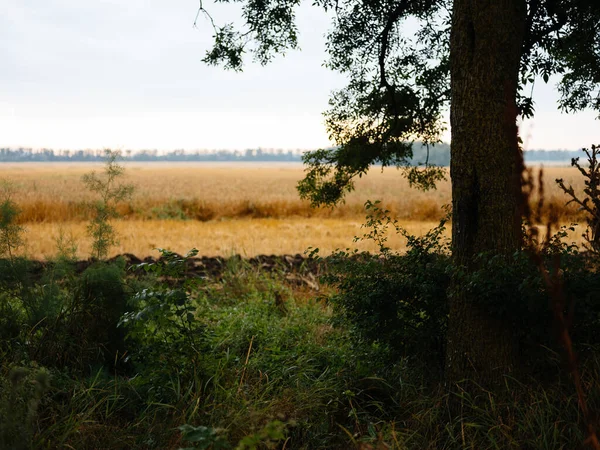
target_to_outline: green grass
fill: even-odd
[[[100,365],[82,367],[75,363],[40,367],[29,351],[5,350],[1,371],[0,436],[15,448],[60,449],[176,449],[182,447],[208,448],[365,449],[549,449],[574,448],[585,439],[574,389],[557,362],[555,375],[545,384],[506,379],[507,391],[495,395],[482,389],[468,394],[457,387],[450,393],[440,385],[425,384],[418,365],[405,358],[390,365],[383,349],[374,344],[357,342],[343,324],[333,325],[332,312],[321,291],[310,294],[287,283],[284,273],[266,273],[238,259],[231,259],[222,280],[207,280],[186,287],[194,313],[194,333],[199,333],[200,350],[192,366],[183,361],[180,370],[169,366],[170,355],[158,355],[156,360],[129,362],[115,372]],[[592,351],[583,364],[583,377],[591,409],[600,411],[600,358]],[[145,289],[177,288],[177,282],[149,274],[141,277],[128,276],[123,281],[129,294]],[[81,277],[57,278],[53,279],[63,302]],[[11,370],[16,366],[28,368],[18,383],[11,382]],[[186,332],[181,332],[171,345],[186,349]],[[459,399],[460,411],[452,413],[448,404],[451,395]],[[126,355],[135,360],[136,342],[129,340]],[[30,324],[23,318],[21,336],[28,336]],[[39,378],[40,373],[49,374],[47,387]],[[24,346],[37,344],[34,339],[21,341]],[[20,420],[7,421],[11,413]]]

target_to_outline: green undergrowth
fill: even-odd
[[[122,264],[98,263],[77,276],[67,260],[48,267],[42,278],[4,281],[17,322],[10,340],[4,342],[0,385],[0,448],[147,449],[346,448],[485,448],[544,449],[567,448],[584,439],[575,393],[557,355],[547,350],[555,376],[545,383],[506,378],[506,393],[496,395],[483,389],[448,392],[427,373],[427,367],[408,356],[390,360],[390,347],[381,341],[364,338],[337,316],[324,293],[313,292],[312,298],[286,282],[285,272],[264,272],[239,259],[232,258],[222,278],[211,280],[185,277],[182,257],[163,250],[161,261],[127,271]],[[591,349],[581,371],[591,410],[600,410],[599,359]],[[35,304],[35,315],[25,302],[48,289],[50,298]],[[108,297],[123,305],[124,312],[119,318],[105,302]],[[451,395],[460,398],[461,412],[452,414],[447,405]]]

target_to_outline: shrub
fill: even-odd
[[[87,373],[92,369],[104,366],[112,369],[123,368],[123,360],[118,358],[125,353],[124,331],[117,326],[121,316],[127,312],[130,293],[125,281],[125,262],[121,259],[111,263],[97,262],[89,267],[76,278],[69,280],[60,280],[66,283],[55,282],[54,288],[49,290],[48,295],[58,299],[63,306],[55,317],[50,316],[35,330],[34,339],[30,344],[34,358],[45,366],[61,368],[68,367],[74,372]]]
[[[403,357],[413,357],[441,370],[444,358],[444,347],[448,310],[446,292],[450,282],[451,270],[447,241],[442,237],[446,220],[442,220],[438,226],[422,237],[411,236],[387,216],[387,211],[379,209],[378,203],[367,202],[366,207],[370,212],[366,225],[371,230],[362,238],[374,240],[380,247],[379,254],[340,252],[334,253],[330,259],[331,274],[325,277],[326,281],[336,286],[340,292],[331,298],[338,317],[350,326],[358,339],[379,343],[388,349],[390,360],[397,361]],[[395,253],[386,247],[386,232],[390,225],[406,237],[408,246],[406,254]]]
[[[426,367],[429,374],[441,376],[444,360],[448,305],[454,289],[467,290],[470,296],[485,304],[485,309],[502,318],[511,326],[521,344],[523,363],[535,367],[548,357],[545,347],[556,348],[553,330],[554,325],[547,289],[537,266],[526,251],[520,251],[508,257],[502,255],[478,254],[473,265],[476,269],[467,272],[452,265],[447,241],[442,236],[445,220],[422,237],[411,236],[374,203],[367,202],[366,207],[370,212],[365,226],[371,229],[362,238],[375,241],[379,246],[379,253],[375,254],[341,251],[333,254],[329,260],[331,271],[324,279],[339,289],[332,299],[338,320],[349,326],[357,340],[380,344],[387,350],[390,361],[397,361],[406,356]],[[564,226],[546,245],[542,255],[548,268],[552,271],[558,257],[564,292],[570,303],[565,306],[567,315],[572,318],[572,336],[576,345],[600,344],[600,336],[596,331],[600,325],[600,278],[576,246],[564,242],[568,230]],[[403,254],[395,253],[386,247],[386,234],[390,225],[407,239],[407,251]]]
[[[5,378],[0,375],[0,449],[24,450],[31,449],[35,432],[35,422],[37,418],[39,404],[42,397],[49,387],[49,373],[43,369],[30,370],[24,367],[13,367]]]
[[[78,309],[76,321],[72,321],[72,325],[81,331],[81,336],[92,346],[98,346],[101,356],[99,361],[106,365],[113,366],[117,354],[123,354],[125,349],[124,341],[125,335],[124,331],[117,326],[121,318],[128,310],[128,304],[130,296],[125,281],[125,260],[120,259],[115,262],[109,263],[97,263],[91,266],[82,273],[78,280],[78,286],[75,292],[75,305]]]
[[[156,262],[139,264],[131,270],[141,270],[156,277],[153,286],[136,291],[132,297],[132,310],[123,315],[119,322],[120,330],[126,332],[129,350],[141,382],[151,389],[155,400],[168,401],[167,386],[175,377],[185,385],[195,381],[201,370],[204,336],[204,326],[196,319],[197,308],[192,299],[193,292],[197,286],[193,279],[185,278],[185,261],[199,253],[195,248],[183,257],[164,249],[159,249],[162,257]]]
[[[16,222],[21,211],[12,199],[13,189],[8,181],[0,180],[0,257],[4,257],[8,256],[11,260],[14,258],[16,250],[23,245],[22,235],[25,229]]]

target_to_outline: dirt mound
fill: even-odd
[[[185,276],[190,277],[209,278],[215,280],[221,279],[226,272],[234,273],[250,270],[258,270],[270,273],[281,273],[289,283],[300,285],[305,285],[313,289],[318,289],[317,277],[324,272],[326,265],[323,261],[319,262],[299,254],[287,255],[261,255],[250,258],[244,258],[239,255],[235,255],[227,258],[221,257],[197,257],[186,259]],[[109,264],[123,258],[129,271],[133,273],[141,273],[142,269],[136,270],[136,266],[145,263],[153,263],[160,262],[162,258],[147,257],[142,259],[128,252],[108,259]],[[41,277],[46,270],[52,266],[54,262],[40,261],[30,261],[28,266],[29,272],[34,278]],[[97,261],[93,259],[76,261],[75,266],[76,273],[81,273]]]
[[[241,270],[252,268],[271,272],[275,271],[284,272],[312,273],[317,274],[321,266],[315,261],[305,257],[300,254],[295,255],[261,255],[251,258],[243,258],[239,255],[235,255],[227,258],[221,257],[195,257],[186,259],[186,273],[213,278],[218,278],[222,276],[224,272],[228,270],[232,271]],[[161,258],[148,257],[141,259],[131,254],[126,253],[112,258],[108,262],[114,262],[119,259],[124,259],[128,267],[132,267],[144,263],[153,263],[160,262]],[[89,260],[78,262],[78,269],[83,270],[94,261]]]

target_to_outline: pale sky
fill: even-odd
[[[329,17],[308,2],[298,10],[301,51],[293,51],[264,67],[248,62],[242,74],[204,65],[201,60],[211,44],[212,28],[200,17],[198,29],[192,27],[198,4],[196,0],[0,0],[0,62],[0,146],[66,149],[95,148],[146,149],[238,149],[253,148],[312,149],[329,145],[321,113],[327,108],[331,90],[343,87],[345,82],[341,76],[323,67],[326,57],[324,36],[330,25]],[[600,142],[600,123],[592,111],[570,116],[559,113],[556,108],[557,95],[551,87],[539,82],[536,88],[536,118],[523,125],[521,133],[527,149],[574,149]],[[235,18],[239,5],[205,4],[220,25]]]

